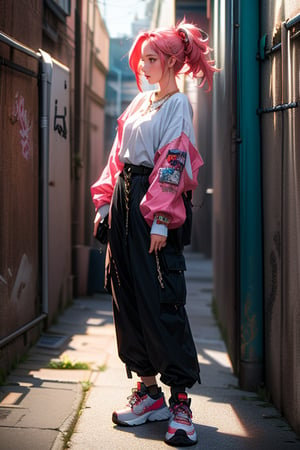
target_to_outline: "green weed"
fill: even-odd
[[[83,362],[76,361],[71,361],[69,357],[66,354],[62,359],[58,360],[51,360],[48,365],[48,368],[55,369],[84,370],[90,370],[90,364]]]

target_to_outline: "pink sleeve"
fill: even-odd
[[[99,178],[91,187],[91,191],[92,199],[96,209],[97,210],[106,204],[110,204],[114,188],[118,177],[124,166],[124,165],[119,159],[119,153],[122,140],[123,131],[123,127],[126,120],[130,115],[136,109],[144,102],[144,96],[140,93],[139,93],[118,119],[118,129],[108,160],[108,162]]]
[[[184,223],[186,215],[182,197],[182,193],[196,188],[199,168],[203,165],[203,161],[199,153],[186,134],[183,131],[180,136],[157,151],[154,160],[155,166],[149,178],[150,187],[141,202],[140,209],[143,216],[149,225],[152,226],[154,220],[158,223],[163,223],[171,229],[180,227]]]
[[[108,160],[107,164],[98,180],[91,186],[91,191],[92,199],[96,209],[97,210],[102,206],[106,204],[110,204],[115,184],[118,176],[122,170],[124,165],[120,161],[118,157],[119,150],[120,146],[120,135],[119,130],[115,138]]]

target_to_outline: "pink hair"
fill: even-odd
[[[213,66],[214,62],[208,58],[211,50],[208,45],[208,35],[193,24],[187,23],[184,20],[175,26],[168,28],[162,28],[147,32],[143,32],[138,35],[131,48],[129,54],[129,65],[135,74],[138,88],[141,92],[141,76],[140,65],[142,46],[144,42],[149,41],[151,49],[158,54],[163,68],[164,69],[166,58],[170,56],[176,56],[176,61],[174,67],[175,75],[184,74],[190,74],[193,79],[201,79],[200,87],[203,87],[206,81],[209,92],[212,87],[213,77],[213,73],[218,70]]]

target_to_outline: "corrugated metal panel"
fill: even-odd
[[[300,58],[299,17],[290,28],[287,18],[300,13],[299,6],[294,2],[285,1],[281,8],[270,2],[265,1],[263,7],[262,35],[267,35],[266,43],[268,56],[262,63],[262,105],[261,128],[262,132],[264,221],[265,261],[264,265],[265,281],[265,349],[266,385],[276,406],[283,412],[296,431],[300,432],[300,354],[299,350],[300,342],[299,320],[300,314],[299,300],[300,296],[300,240],[299,236],[300,224],[300,110],[298,106],[300,98]],[[283,106],[282,110],[277,110]]]
[[[37,79],[1,64],[0,69],[0,93],[1,126],[0,143],[1,150],[0,171],[0,240],[1,244],[0,263],[0,337],[3,338],[36,317],[39,312],[38,284],[39,276],[38,218],[39,212],[39,184],[38,109],[38,92]],[[24,68],[37,71],[37,63],[25,54],[13,60]],[[3,54],[7,55],[7,48],[3,45]]]
[[[284,414],[300,431],[300,407],[295,400],[299,397],[300,387],[299,383],[300,357],[299,339],[300,295],[300,209],[300,156],[299,152],[300,144],[300,109],[291,108],[283,111],[283,166],[282,239],[282,255],[284,263],[282,267],[282,302],[283,306],[282,327],[282,401]],[[283,102],[288,103],[295,101],[300,101],[299,79],[300,69],[300,36],[296,39],[290,39],[293,32],[288,30],[283,25],[282,30],[282,66]],[[298,31],[300,30],[300,16],[299,14]]]

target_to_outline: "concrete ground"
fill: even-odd
[[[114,409],[125,406],[126,400],[136,380],[128,380],[123,366],[117,356],[110,296],[102,293],[92,297],[75,299],[71,307],[62,314],[59,319],[31,350],[26,361],[19,365],[7,379],[7,384],[0,387],[0,450],[41,450],[70,448],[74,450],[118,450],[165,449],[170,448],[163,441],[168,422],[149,423],[138,427],[117,427],[111,421],[111,414]],[[200,362],[202,384],[194,386],[189,393],[192,400],[193,417],[199,439],[193,449],[211,450],[218,449],[273,450],[300,449],[300,440],[273,406],[258,398],[256,394],[240,390],[236,378],[233,374],[227,352],[212,314],[211,307],[213,286],[211,261],[196,253],[186,253],[187,269],[186,273],[188,294],[187,308]],[[88,363],[88,370],[48,368],[50,361],[60,364],[64,357],[65,364]],[[169,388],[163,386],[167,400],[169,397]]]

